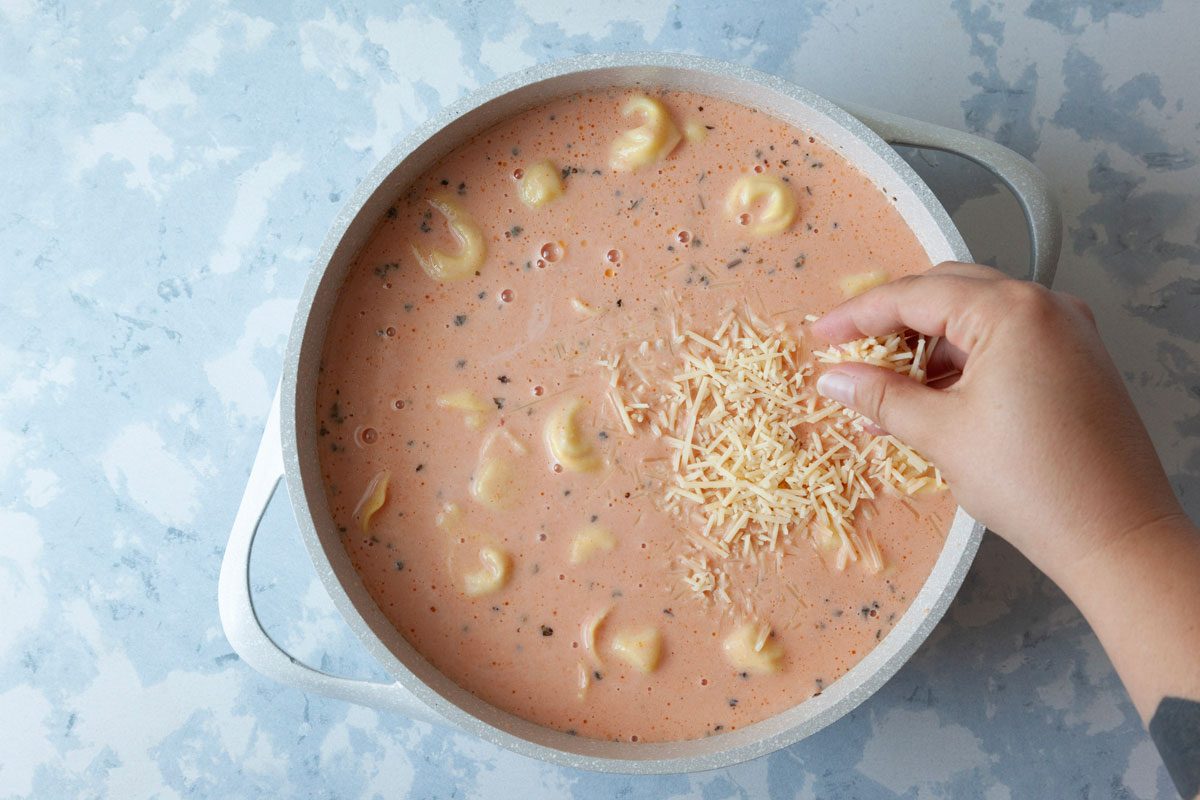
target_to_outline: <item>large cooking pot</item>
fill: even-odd
[[[945,209],[890,145],[906,145],[958,153],[994,172],[1014,193],[1026,214],[1032,246],[1030,278],[1049,285],[1061,242],[1061,219],[1046,179],[1032,164],[1003,147],[971,135],[883,113],[837,104],[776,77],[722,62],[671,54],[588,55],[537,67],[499,80],[454,104],[418,128],[369,173],[334,220],[297,307],[284,362],[283,375],[224,557],[218,588],[220,615],[226,636],[241,659],[268,677],[304,690],[456,728],[516,752],[566,766],[623,773],[670,773],[718,768],[770,753],[812,734],[849,712],[884,684],[914,652],[944,613],[969,569],[984,528],[959,508],[932,573],[893,630],[851,670],[815,697],[752,726],[698,740],[658,743],[596,741],[552,730],[501,711],[460,688],[434,668],[397,632],[365,589],[344,548],[329,509],[319,470],[315,397],[318,365],[326,332],[342,280],[388,206],[428,167],[476,134],[528,108],[562,96],[607,87],[660,87],[706,94],[756,108],[821,138],[896,199],[895,205],[933,262],[972,259]],[[395,681],[388,684],[334,677],[303,665],[269,638],[256,618],[248,582],[250,552],[257,525],[281,478],[285,478],[300,531],[319,577],[351,629]]]

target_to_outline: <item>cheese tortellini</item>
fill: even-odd
[[[797,216],[797,203],[794,195],[787,183],[777,176],[756,173],[742,176],[732,186],[726,200],[726,209],[730,216],[743,222],[752,235],[765,237],[781,233],[792,225]],[[756,215],[754,210],[757,203],[760,207]]]
[[[438,528],[448,533],[457,531],[462,525],[464,518],[463,512],[460,506],[455,503],[446,503],[437,515],[435,519],[435,523]]]
[[[518,184],[520,198],[527,205],[534,208],[539,208],[562,196],[564,189],[562,179],[559,171],[550,160],[542,160],[530,166],[524,170]]]
[[[438,407],[463,412],[464,416],[464,422],[469,429],[478,431],[483,427],[485,420],[485,415],[489,410],[488,404],[478,397],[475,393],[468,389],[458,389],[439,396],[436,400]]]
[[[605,607],[591,614],[582,622],[580,640],[586,657],[597,666],[602,666],[602,661],[596,643],[597,634],[611,610],[611,607]]]
[[[571,563],[575,565],[583,563],[599,553],[612,551],[616,545],[616,540],[612,533],[605,527],[595,524],[590,524],[575,533],[571,541],[569,558]]]
[[[493,457],[482,459],[476,470],[470,489],[472,497],[481,504],[493,510],[501,510],[511,506],[515,497],[515,484],[516,476],[509,462]]]
[[[708,130],[705,125],[695,120],[689,120],[684,125],[683,137],[690,144],[698,144],[704,142],[707,138],[708,134]]]
[[[851,298],[883,284],[888,281],[888,272],[881,270],[875,270],[848,276],[841,281],[841,287],[845,296]]]
[[[614,635],[611,644],[611,649],[617,657],[644,674],[652,672],[657,668],[661,658],[662,637],[660,632],[654,628],[630,629],[619,631]]]
[[[634,171],[663,159],[674,149],[681,139],[680,133],[669,113],[662,103],[644,95],[633,95],[621,110],[624,117],[640,116],[641,124],[618,135],[611,147],[610,164],[613,169],[619,171]]]
[[[486,244],[480,227],[453,199],[444,195],[437,195],[427,200],[431,207],[445,218],[449,230],[459,245],[457,253],[448,253],[439,249],[422,251],[414,244],[411,248],[414,256],[427,275],[437,281],[452,281],[470,277],[482,266],[486,253]]]
[[[354,519],[358,521],[360,528],[364,533],[368,531],[371,520],[375,514],[386,503],[390,474],[386,469],[374,475],[368,485],[353,514]]]
[[[463,577],[464,592],[471,597],[478,597],[498,591],[507,584],[511,574],[511,558],[506,552],[492,545],[487,545],[480,548],[478,556],[482,566],[477,570],[466,573]]]
[[[784,652],[782,646],[776,641],[770,638],[770,628],[756,623],[744,623],[737,628],[724,640],[723,648],[729,662],[738,670],[759,674],[768,674],[781,670]]]
[[[550,414],[545,424],[545,436],[548,448],[555,461],[565,469],[575,472],[586,472],[596,470],[601,464],[601,459],[590,439],[586,437],[581,428],[578,417],[585,405],[584,400],[578,398],[569,402]]]

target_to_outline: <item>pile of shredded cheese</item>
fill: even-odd
[[[729,313],[711,337],[676,328],[669,344],[677,359],[675,372],[653,377],[645,362],[651,348],[646,341],[623,361],[618,354],[600,362],[610,370],[610,399],[625,430],[633,436],[646,431],[664,441],[671,451],[664,506],[683,521],[687,540],[679,558],[684,581],[694,594],[728,603],[731,599],[728,560],[760,561],[768,554],[781,564],[786,543],[807,540],[820,550],[834,552],[838,569],[857,561],[873,572],[883,568],[883,557],[873,539],[855,526],[860,514],[870,517],[869,503],[885,488],[903,496],[945,486],[937,468],[891,436],[866,434],[862,417],[816,393],[814,364],[802,357],[801,341],[782,325],[770,326],[747,311]],[[821,362],[859,361],[889,368],[923,380],[930,346],[920,337],[912,347],[904,335],[859,340],[812,354]]]

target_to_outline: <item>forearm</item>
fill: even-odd
[[[1082,611],[1103,644],[1134,703],[1150,731],[1181,793],[1190,798],[1200,793],[1200,531],[1182,516],[1158,521],[1115,538],[1105,547],[1081,556],[1051,575]]]

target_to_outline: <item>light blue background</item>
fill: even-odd
[[[205,3],[96,5],[0,0],[0,651],[0,796],[77,797],[772,797],[1169,797],[1165,771],[1102,651],[1073,606],[1007,545],[989,539],[948,617],[908,666],[859,710],[806,742],[755,762],[714,773],[658,778],[599,776],[541,765],[462,736],[274,686],[240,663],[221,634],[214,600],[219,561],[280,367],[287,325],[314,252],[341,202],[379,156],[430,113],[498,74],[580,51],[675,49],[751,64],[826,94],[981,133],[1034,158],[1055,184],[1066,208],[1067,242],[1057,285],[1090,301],[1178,490],[1194,516],[1200,509],[1200,115],[1200,6],[1189,0],[734,3],[628,0],[343,6]],[[286,506],[277,503],[268,515],[252,578],[264,616],[279,639],[323,669],[354,675],[379,674],[335,614],[299,544]],[[981,173],[950,158],[921,155],[913,158],[953,212],[978,258],[1018,270],[1025,259],[1022,227],[1013,205]]]

